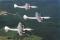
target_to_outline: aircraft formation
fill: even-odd
[[[17,33],[21,36],[25,33],[27,33],[24,31],[32,31],[34,29],[28,28],[24,28],[24,27],[21,22],[19,22],[17,28],[11,29],[13,28],[10,28],[7,26],[4,27],[4,29],[7,33],[10,29],[10,31],[17,31]],[[40,22],[44,21],[45,18],[46,20],[52,18],[48,16],[43,17],[38,15],[40,14],[37,12],[35,12],[35,17],[30,17],[26,15],[23,15],[23,19],[25,20],[32,19],[38,20],[36,21]],[[39,7],[35,6],[31,6],[30,4],[26,3],[24,4],[26,5],[20,6],[16,4],[14,4],[14,8],[22,8],[26,10],[28,10],[32,8],[34,9]]]

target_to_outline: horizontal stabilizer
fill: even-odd
[[[14,8],[18,7],[18,5],[16,4],[14,4]]]
[[[7,33],[10,28],[7,26],[6,25],[4,29]]]
[[[26,15],[24,15],[23,18],[26,19],[29,17]]]

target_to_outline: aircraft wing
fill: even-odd
[[[22,33],[23,28],[22,30],[22,25],[19,21],[18,27],[17,27],[19,35],[20,35],[21,37]]]
[[[40,17],[37,11],[35,14],[35,15],[38,22],[42,22],[42,20],[41,15]]]
[[[7,26],[5,26],[4,29],[7,33],[10,28]]]

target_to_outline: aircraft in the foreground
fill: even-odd
[[[18,6],[17,4],[14,4],[14,8],[24,8],[26,10],[33,8],[37,8],[37,6],[31,6],[30,4],[26,3],[26,4],[22,6]]]
[[[38,12],[36,12],[35,15],[35,17],[29,17],[26,15],[25,15],[22,17],[26,20],[27,19],[35,19],[39,22],[42,22],[44,18],[45,19],[50,19],[51,17],[46,16],[48,17],[43,17],[39,16]]]
[[[34,29],[28,28],[24,28],[22,24],[21,23],[20,21],[17,27],[17,28],[14,29],[10,28],[7,26],[4,27],[4,29],[7,33],[10,29],[10,31],[17,31],[20,36],[22,36],[25,32],[26,31],[32,31]]]

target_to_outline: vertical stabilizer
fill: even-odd
[[[6,25],[4,29],[6,33],[7,32],[9,31],[7,30],[11,29],[7,26]]]
[[[14,8],[15,8],[19,5],[16,4],[14,4]]]

